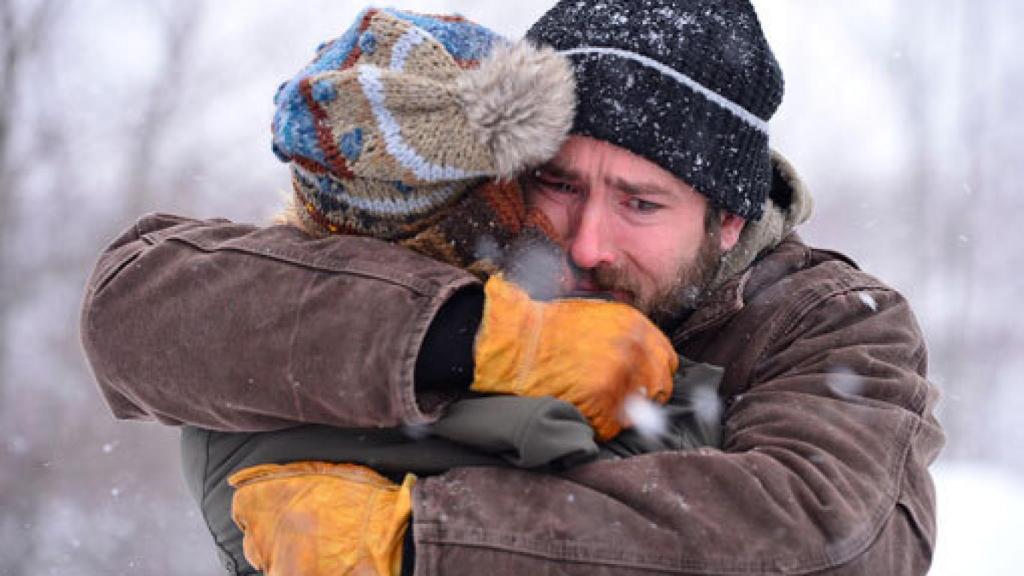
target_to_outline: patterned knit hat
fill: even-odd
[[[572,132],[610,142],[646,158],[668,170],[706,196],[713,204],[752,221],[760,218],[772,180],[767,123],[782,100],[783,77],[762,30],[749,0],[561,0],[532,27],[526,38],[553,47],[570,57],[576,74],[578,105]]]
[[[409,238],[424,229],[469,189],[487,178],[510,177],[555,155],[571,125],[574,106],[573,75],[566,59],[549,48],[537,49],[526,43],[510,44],[487,29],[458,16],[429,16],[370,8],[362,12],[347,33],[319,47],[316,58],[277,92],[272,144],[277,157],[291,164],[295,196],[294,216],[300,218],[305,228],[328,233],[362,234],[390,240]]]

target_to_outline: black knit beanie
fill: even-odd
[[[576,74],[578,105],[572,133],[589,136],[623,147],[665,168],[706,196],[714,205],[752,221],[760,218],[770,186],[771,172],[767,122],[783,99],[782,72],[765,38],[755,12],[749,0],[561,0],[535,23],[526,36],[538,44],[547,44],[569,56]]]

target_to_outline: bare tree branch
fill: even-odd
[[[6,403],[9,373],[7,337],[11,312],[25,287],[25,278],[14,270],[10,251],[11,239],[18,232],[15,199],[21,188],[22,174],[13,158],[15,123],[21,116],[19,102],[25,70],[52,32],[58,7],[64,0],[45,0],[28,9],[13,0],[0,0],[0,423],[10,421]],[[11,481],[0,482],[5,487],[0,493],[0,509],[4,510],[4,542],[0,547],[4,560],[4,573],[27,575],[32,568],[33,548],[38,544],[35,536],[39,518],[39,500],[31,493],[45,485],[49,471],[34,457],[27,455],[5,461],[0,479],[13,474]],[[4,438],[14,431],[3,426]]]
[[[194,2],[177,3],[172,9],[161,11],[164,60],[160,72],[146,94],[142,118],[135,133],[133,151],[129,159],[125,208],[126,215],[130,218],[152,209],[158,184],[152,181],[153,166],[158,154],[158,149],[181,102],[181,93],[174,88],[181,85],[190,64],[189,55],[195,41],[201,16],[200,5]]]

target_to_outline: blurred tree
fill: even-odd
[[[948,400],[943,413],[951,438],[949,457],[980,460],[999,459],[1003,443],[992,440],[1003,436],[995,416],[1005,403],[1000,396],[1017,381],[1012,365],[1021,344],[1021,328],[1014,314],[1022,281],[1012,253],[1022,254],[1022,246],[1010,238],[1019,228],[1013,220],[1020,214],[1019,182],[1024,176],[1024,166],[1019,162],[1020,144],[1007,134],[1019,134],[1024,127],[1022,109],[1013,87],[1024,83],[1024,66],[1018,55],[1007,57],[999,42],[1015,43],[1016,27],[1024,13],[1020,1],[986,0],[982,2],[961,2],[959,14],[959,33],[950,39],[958,55],[957,103],[954,141],[961,151],[959,181],[950,181],[944,207],[941,268],[946,278],[945,289],[953,292],[951,311],[946,329],[939,340],[937,363],[942,371]],[[1014,464],[1024,464],[1018,451]]]
[[[80,22],[63,20],[70,7],[66,0],[0,0],[0,330],[0,512],[0,575],[27,576],[43,572],[67,574],[112,574],[136,567],[146,573],[194,573],[196,564],[213,566],[213,551],[198,560],[176,552],[195,543],[184,534],[183,490],[174,453],[174,431],[157,427],[134,428],[114,422],[104,413],[83,362],[74,318],[85,274],[100,247],[100,241],[74,242],[75,238],[109,238],[112,230],[160,204],[178,178],[161,165],[181,91],[190,62],[203,12],[200,2],[165,0],[119,10],[141,10],[138,26],[151,28],[159,56],[146,83],[136,89],[127,86],[128,100],[143,112],[127,133],[108,132],[105,140],[82,137],[73,121],[99,116],[125,119],[125,103],[110,92],[100,102],[104,109],[83,109],[82,89],[91,90],[89,72],[65,84],[39,80],[67,61],[67,33]],[[116,190],[95,190],[89,175],[94,169],[73,152],[84,145],[101,146],[122,157]],[[113,192],[117,214],[95,219],[102,212],[82,201]],[[13,334],[12,320],[36,308],[27,333],[24,324]],[[33,341],[32,362],[25,362],[25,340]],[[14,349],[20,352],[17,366],[10,362]],[[115,463],[131,460],[131,468]]]
[[[1005,14],[1016,3],[999,0],[903,0],[891,4],[893,21],[879,26],[857,15],[864,7],[854,3],[837,3],[869,60],[884,67],[904,123],[900,131],[905,141],[907,162],[903,170],[903,193],[894,197],[890,209],[907,197],[904,210],[894,215],[888,244],[909,243],[904,265],[910,269],[907,291],[926,328],[930,352],[930,373],[945,392],[940,414],[949,439],[945,456],[951,459],[984,458],[991,450],[991,419],[978,417],[997,403],[995,395],[1006,360],[997,339],[991,310],[1012,307],[1014,302],[997,300],[988,288],[996,278],[981,276],[979,262],[986,254],[985,236],[992,232],[981,223],[998,219],[1006,202],[993,202],[991,196],[1001,180],[1018,178],[1021,169],[992,162],[999,149],[990,136],[1013,115],[1006,109],[999,120],[994,116],[997,98],[1013,73],[1013,66],[1000,66],[994,41],[1005,27],[1016,21]]]
[[[21,92],[27,80],[25,70],[46,43],[59,13],[62,0],[41,0],[34,3],[0,0],[0,416],[3,422],[11,422],[8,385],[12,377],[8,359],[11,312],[27,290],[13,263],[12,250],[13,239],[18,230],[15,214],[17,210],[16,193],[21,189],[29,159],[20,155],[26,151],[14,145],[15,135],[32,131],[20,130],[18,124],[22,117]],[[38,499],[32,491],[46,489],[46,454],[29,452],[12,430],[5,426],[0,428],[5,439],[13,439],[14,443],[6,448],[15,455],[0,470],[0,547],[4,573],[15,575],[27,574],[37,542],[34,536],[38,522]]]
[[[942,210],[944,233],[937,239],[942,253],[934,269],[943,276],[941,288],[933,284],[933,288],[955,291],[957,296],[944,332],[935,343],[935,362],[942,372],[946,394],[958,400],[942,413],[949,433],[954,439],[947,448],[953,458],[984,458],[990,441],[978,426],[987,427],[977,417],[982,407],[990,402],[997,383],[996,370],[983,375],[985,363],[972,361],[986,352],[978,345],[981,337],[987,332],[986,319],[977,314],[975,290],[979,244],[977,223],[983,211],[990,208],[985,202],[992,175],[987,173],[985,156],[990,153],[988,145],[989,119],[985,96],[991,82],[991,27],[999,25],[992,16],[993,1],[973,2],[963,13],[960,25],[960,34],[950,39],[959,52],[961,67],[959,75],[956,130],[963,150],[962,183],[958,188],[953,181],[946,184],[951,193],[945,195]]]
[[[192,53],[202,14],[201,4],[195,0],[189,0],[153,6],[158,15],[161,44],[161,62],[154,80],[142,96],[142,115],[130,138],[132,145],[127,167],[124,209],[125,218],[130,220],[158,206],[161,187],[167,194],[167,183],[180,181],[175,176],[155,169],[161,148],[182,101],[182,88],[189,67],[193,62]]]
[[[27,63],[35,57],[51,31],[63,0],[42,0],[31,5],[13,0],[0,0],[0,270],[5,272],[0,278],[0,338],[6,339],[9,314],[21,290],[15,282],[10,252],[11,238],[16,231],[15,214],[16,210],[15,195],[28,166],[27,157],[15,157],[20,151],[13,144],[17,123],[21,117],[20,92],[26,80],[22,72]],[[3,405],[2,385],[6,380],[7,374],[6,346],[0,346],[0,411]]]

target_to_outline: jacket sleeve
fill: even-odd
[[[367,238],[339,237],[316,240],[289,226],[259,228],[220,220],[200,221],[165,215],[149,215],[121,235],[102,253],[86,289],[81,318],[81,338],[97,384],[116,418],[155,419],[168,424],[185,423],[215,430],[256,431],[284,428],[299,422],[346,426],[388,426],[421,424],[435,419],[441,402],[414,396],[413,377],[417,354],[430,322],[444,302],[459,290],[479,290],[477,280],[467,273],[393,245]]]
[[[419,482],[414,495],[414,528],[417,574],[468,574],[485,565],[491,575],[550,572],[554,563],[559,574],[925,574],[934,544],[934,494],[927,468],[942,444],[942,433],[932,413],[936,390],[924,379],[925,351],[919,330],[906,302],[892,290],[843,291],[828,296],[796,318],[777,317],[791,326],[763,348],[746,392],[735,398],[725,414],[724,449],[661,453],[585,465],[559,477],[518,470],[461,469]],[[861,300],[870,295],[874,311]]]

